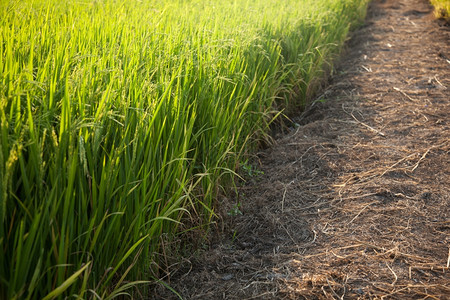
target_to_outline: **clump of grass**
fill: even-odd
[[[251,150],[280,109],[302,105],[315,89],[313,84],[339,50],[350,28],[364,13],[367,0],[314,0],[166,1],[66,1],[49,0],[19,1],[7,0],[0,3],[0,142],[0,299],[51,299],[60,297],[111,298],[125,293],[132,280],[148,279],[151,266],[157,265],[162,235],[176,232],[183,217],[211,219],[218,187],[232,180],[236,165]]]
[[[450,21],[450,0],[430,0],[430,1],[435,8],[435,14],[436,18],[440,18],[445,19],[448,24]]]

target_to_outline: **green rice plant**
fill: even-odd
[[[157,275],[162,238],[187,229],[183,221],[189,218],[207,224],[214,215],[214,207],[220,187],[232,183],[238,164],[253,150],[273,119],[283,110],[300,106],[313,94],[324,71],[338,53],[350,27],[359,22],[365,11],[367,0],[244,0],[226,1],[210,0],[166,1],[84,0],[5,0],[0,2],[0,100],[0,299],[111,298],[123,295],[135,284],[142,284]]]

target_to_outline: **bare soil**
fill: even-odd
[[[165,281],[185,299],[450,299],[450,30],[449,25],[433,18],[432,7],[424,0],[374,0],[370,5],[365,25],[353,34],[346,51],[328,86],[307,111],[292,119],[296,123],[287,134],[278,136],[273,146],[258,153],[253,166],[254,172],[248,171],[246,184],[238,188],[238,195],[222,206],[224,220],[207,245],[208,249],[198,252],[168,273]],[[176,295],[161,285],[149,299],[177,299]],[[232,207],[240,203],[239,211]]]

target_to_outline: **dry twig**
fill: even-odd
[[[416,102],[418,101],[412,98],[404,92],[398,88],[396,87],[393,88],[393,89],[399,92],[409,99],[410,100],[414,102]]]

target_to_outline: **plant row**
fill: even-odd
[[[99,298],[106,299],[121,295],[132,285],[151,279],[158,265],[163,241],[178,232],[189,230],[188,224],[207,224],[214,216],[215,199],[222,185],[231,184],[239,164],[267,131],[269,124],[282,109],[299,107],[314,93],[317,83],[343,44],[349,29],[364,17],[367,0],[192,0],[186,1],[40,0],[12,1],[0,2],[0,104],[0,299],[52,299],[60,297]]]

